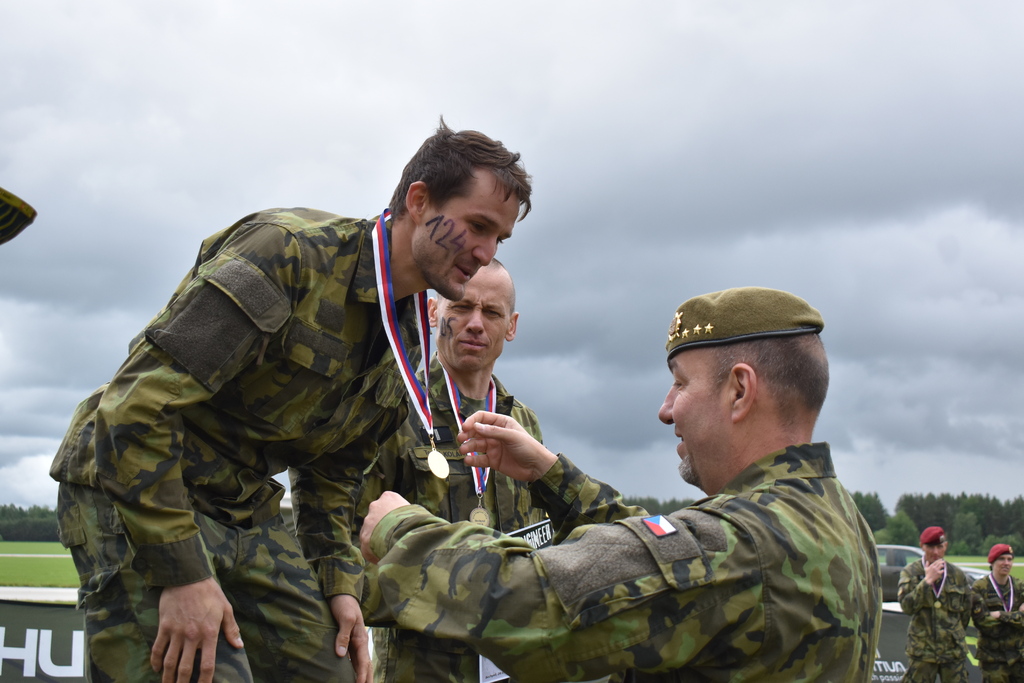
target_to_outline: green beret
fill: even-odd
[[[16,196],[0,188],[0,244],[8,241],[16,236],[35,219],[37,211]]]
[[[801,298],[785,291],[755,287],[745,287],[725,290],[691,298],[679,306],[669,328],[666,348],[669,358],[686,348],[717,345],[754,339],[820,332],[825,327],[820,313]]]

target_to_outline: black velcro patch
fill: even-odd
[[[291,313],[290,305],[285,295],[269,282],[262,272],[240,260],[230,260],[207,277],[208,281],[214,284],[233,300],[263,332],[273,333],[280,329]]]
[[[224,381],[215,382],[215,375],[243,344],[257,335],[258,331],[249,316],[239,308],[233,300],[216,287],[204,286],[195,297],[162,328],[152,327],[146,330],[146,336],[155,345],[164,350],[205,386],[215,392]]]

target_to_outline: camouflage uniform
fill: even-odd
[[[405,389],[381,324],[369,223],[303,208],[256,213],[204,241],[196,265],[164,309],[134,342],[127,360],[112,380],[80,405],[50,471],[61,482],[58,507],[62,543],[71,548],[82,579],[81,602],[85,606],[94,680],[126,674],[124,662],[145,662],[155,634],[155,607],[160,592],[148,588],[192,583],[215,575],[238,617],[250,664],[257,680],[347,680],[353,675],[348,659],[342,665],[333,652],[333,637],[338,631],[324,598],[340,594],[361,595],[363,559],[349,537],[362,471],[407,415]],[[284,488],[271,477],[290,468],[300,547],[288,534],[278,510]],[[400,315],[406,346],[419,361],[414,308],[403,301]],[[126,668],[135,681],[149,663]],[[236,680],[219,668],[215,680]]]
[[[937,675],[944,681],[966,682],[968,678],[967,667],[967,648],[965,630],[971,615],[971,588],[965,575],[959,568],[947,562],[947,576],[939,597],[935,596],[934,589],[924,581],[925,571],[922,559],[904,568],[901,572],[898,590],[898,598],[903,612],[911,616],[907,639],[908,668],[902,681],[933,683]]]
[[[468,520],[470,511],[478,505],[471,467],[465,465],[455,442],[458,429],[441,366],[435,357],[431,363],[429,392],[434,426],[440,438],[435,438],[436,447],[448,459],[451,472],[447,479],[438,478],[427,468],[426,457],[431,449],[418,417],[411,417],[394,437],[382,447],[374,464],[366,474],[358,516],[364,517],[368,506],[385,491],[395,491],[411,502],[421,505],[432,514],[449,521]],[[428,637],[414,631],[390,628],[373,628],[372,632],[374,648],[374,680],[378,683],[420,683],[431,681],[478,683],[479,679],[479,656],[461,641]],[[528,485],[491,470],[484,498],[484,506],[490,513],[494,528],[509,533],[547,518],[543,511],[532,506]],[[539,441],[543,438],[535,412],[514,399],[494,377],[496,389],[496,412],[511,416]],[[462,397],[463,417],[484,408],[483,401]]]
[[[380,560],[378,591],[367,596],[366,610],[393,611],[400,625],[434,635],[462,639],[513,675],[534,683],[591,678],[632,667],[635,681],[870,681],[881,624],[880,575],[871,531],[835,476],[827,444],[804,444],[769,454],[745,469],[719,493],[665,517],[677,533],[658,536],[610,488],[585,476],[562,455],[543,478],[530,485],[534,500],[547,509],[564,543],[534,552],[521,541],[466,524],[449,525],[414,506],[393,511],[375,529],[371,542]]]
[[[1024,683],[1024,612],[1019,611],[1024,599],[1024,582],[1011,576],[1009,580],[1013,586],[1013,598],[1009,612],[988,577],[977,580],[972,586],[973,598],[972,617],[978,632],[978,655],[984,682],[989,683]],[[1004,598],[1009,596],[1010,586],[999,586]],[[990,616],[993,611],[1003,612],[996,620]]]

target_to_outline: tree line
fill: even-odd
[[[1006,543],[1016,548],[1024,548],[1024,496],[1005,502],[988,495],[974,494],[904,494],[898,499],[895,514],[890,515],[876,493],[851,492],[854,502],[874,533],[876,543],[919,546],[919,533],[928,526],[940,526],[946,531],[950,555],[985,555],[995,543]],[[45,506],[32,506],[26,509],[10,504],[0,505],[0,540],[15,541],[58,541],[56,511]],[[694,501],[674,499],[662,501],[652,497],[626,496],[622,499],[627,505],[640,506],[652,514],[666,514],[690,505]]]
[[[0,540],[13,541],[58,541],[57,518],[55,510],[42,506],[32,506],[26,509],[10,504],[0,505]]]
[[[949,543],[948,554],[953,555],[986,555],[991,546],[997,543],[1006,543],[1015,548],[1024,548],[1024,496],[1004,502],[989,495],[962,493],[956,496],[949,494],[904,494],[898,499],[894,515],[889,515],[876,493],[852,492],[854,501],[874,533],[877,543],[919,546],[919,533],[929,526],[941,526],[945,532]]]

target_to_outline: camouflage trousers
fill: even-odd
[[[902,678],[902,683],[934,683],[937,677],[944,683],[968,683],[969,679],[968,675],[966,658],[950,662],[939,663],[922,661],[914,658],[909,658],[907,669]]]
[[[282,682],[351,683],[355,679],[350,659],[339,659],[333,650],[337,627],[314,574],[280,516],[246,529],[225,526],[197,513],[197,519],[216,578],[231,605],[246,648],[239,651],[219,637],[214,681],[232,683],[261,683]],[[58,510],[62,541],[69,546],[80,578],[79,607],[85,610],[88,674],[91,683],[159,681],[161,675],[152,671],[149,663],[150,651],[157,635],[160,588],[148,588],[131,566],[133,555],[115,510],[101,491],[64,482],[59,489]]]
[[[1019,659],[1013,663],[984,661],[980,662],[983,683],[1024,683],[1024,659]]]

